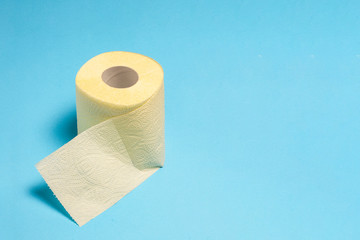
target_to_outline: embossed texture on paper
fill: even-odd
[[[99,55],[90,60],[80,69],[76,79],[77,109],[79,135],[59,149],[38,163],[36,167],[56,196],[75,221],[81,226],[113,205],[163,166],[165,154],[164,139],[164,97],[163,74],[161,66],[152,59],[135,53],[119,52],[112,52]],[[103,71],[115,66],[125,66],[135,70],[138,76],[137,82],[132,86],[124,88],[115,88],[106,84],[101,77]],[[118,75],[124,74],[121,71]]]

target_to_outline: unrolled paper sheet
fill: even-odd
[[[163,74],[161,66],[152,59],[139,54],[124,52],[109,52],[97,56],[88,61],[79,71],[76,77],[77,114],[79,135],[59,149],[38,163],[36,167],[58,199],[80,227],[113,205],[163,166],[164,160],[164,97]]]

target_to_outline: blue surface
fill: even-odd
[[[360,239],[360,205],[360,1],[253,1],[96,1],[24,1],[2,0],[0,7],[1,138],[2,158],[0,162],[0,239],[275,239],[315,239]],[[81,228],[72,222],[47,187],[33,165],[75,136],[75,76],[79,68],[90,58],[100,53],[115,50],[136,52],[155,58],[165,69],[166,113],[166,166],[111,208]]]

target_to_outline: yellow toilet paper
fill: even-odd
[[[76,77],[76,94],[78,129],[79,135],[59,149],[38,163],[36,167],[56,196],[75,221],[81,226],[107,209],[157,171],[164,164],[164,98],[163,71],[160,65],[152,59],[139,54],[126,52],[108,52],[96,56],[83,65]]]

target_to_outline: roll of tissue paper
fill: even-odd
[[[63,206],[77,223],[80,227],[113,205],[163,166],[165,150],[164,143],[164,97],[163,70],[157,62],[150,58],[139,54],[126,52],[108,52],[96,56],[83,65],[76,76],[76,96],[78,131],[78,136],[38,163],[36,167]]]

